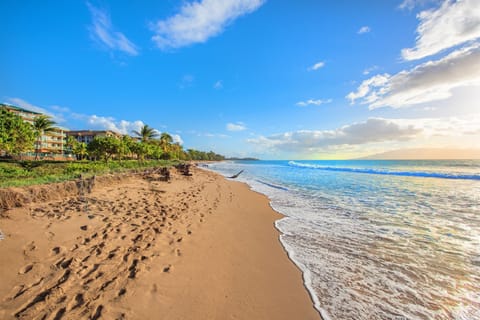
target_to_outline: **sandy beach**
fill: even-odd
[[[301,272],[289,259],[279,240],[279,235],[273,223],[282,216],[270,208],[267,198],[250,190],[246,185],[225,179],[213,173],[194,168],[191,176],[183,176],[172,170],[172,178],[169,182],[159,181],[155,175],[137,174],[98,179],[90,190],[78,192],[74,184],[16,189],[0,195],[5,198],[2,205],[13,207],[1,211],[0,228],[5,237],[0,243],[0,319],[321,319],[303,285]]]

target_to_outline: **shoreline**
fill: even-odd
[[[283,219],[288,217],[280,211],[274,208],[272,204],[272,200],[266,194],[256,190],[250,185],[247,182],[235,181],[224,176],[208,167],[201,167],[201,169],[218,175],[222,178],[229,182],[238,183],[245,185],[250,191],[258,194],[265,197],[271,210],[273,210],[277,214],[281,216],[274,221],[274,227],[278,234],[278,238],[279,242],[283,249],[287,257],[295,266],[301,274],[304,287],[308,294],[312,302],[313,307],[319,314],[321,320],[331,320],[331,319],[326,310],[322,308],[319,300],[310,284],[311,282],[311,273],[301,262],[296,259],[294,250],[289,247],[286,242],[283,241],[282,238],[283,233],[277,223]]]
[[[0,290],[0,315],[1,319],[28,318],[42,316],[62,318],[81,317],[138,319],[161,315],[169,319],[254,319],[321,319],[303,282],[301,269],[288,257],[288,252],[279,239],[280,233],[274,222],[283,216],[271,208],[269,198],[252,190],[243,183],[228,180],[215,172],[194,168],[192,178],[173,174],[172,183],[151,181],[135,176],[114,183],[96,187],[83,204],[74,196],[45,203],[31,203],[24,207],[10,209],[0,220],[6,238],[0,241],[0,253],[4,258],[0,264],[1,283]]]

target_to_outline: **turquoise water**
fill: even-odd
[[[281,240],[291,258],[304,272],[305,284],[313,296],[316,307],[326,319],[480,319],[480,161],[239,161],[209,164],[209,168],[226,176],[245,170],[237,180],[248,183],[252,189],[269,196],[272,207],[286,216],[275,224],[282,233]]]

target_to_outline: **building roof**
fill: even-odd
[[[87,130],[71,130],[67,133],[70,135],[87,135],[106,134],[110,134],[118,136],[121,136],[121,134],[115,132],[110,130],[91,130],[85,129]]]
[[[0,107],[4,107],[9,109],[13,109],[21,112],[32,113],[32,114],[41,115],[42,113],[37,112],[29,110],[19,107],[10,104],[4,103],[0,103]]]

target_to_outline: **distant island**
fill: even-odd
[[[449,149],[441,148],[414,148],[410,149],[400,149],[371,155],[354,159],[357,160],[469,160],[480,159],[480,149],[461,149],[447,148]]]

